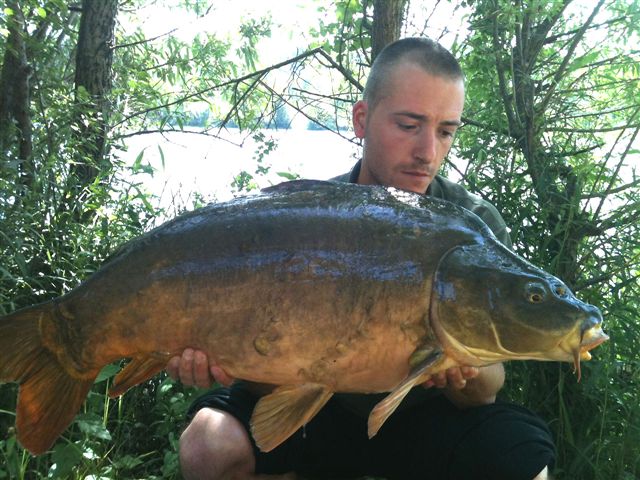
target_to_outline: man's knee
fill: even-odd
[[[542,420],[525,409],[507,404],[497,404],[485,419],[467,432],[457,449],[457,469],[476,465],[476,470],[483,470],[486,478],[523,479],[546,478],[548,467],[552,467],[555,462],[555,449],[550,431]]]
[[[210,478],[214,479],[231,478],[230,472],[253,473],[255,466],[254,454],[248,434],[242,424],[233,416],[225,412],[208,408],[203,408],[196,413],[191,422],[180,437],[180,459],[182,472],[185,478]]]
[[[544,469],[532,480],[549,480],[548,467],[545,466]]]

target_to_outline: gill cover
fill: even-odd
[[[602,318],[598,309],[577,299],[562,281],[526,261],[497,242],[458,246],[448,251],[440,261],[434,277],[432,303],[432,325],[441,342],[449,349],[468,362],[484,363],[509,359],[528,359],[573,361],[585,331],[599,326]]]

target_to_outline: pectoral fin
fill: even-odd
[[[252,435],[261,451],[266,452],[270,451],[287,439],[301,427],[313,418],[332,396],[333,392],[329,391],[326,386],[318,384],[304,384],[300,385],[279,387],[270,394],[263,397],[259,400],[254,410],[251,420]]]
[[[438,350],[434,350],[423,358],[415,365],[406,379],[402,382],[386,397],[375,406],[369,415],[368,424],[368,434],[369,438],[374,437],[383,424],[387,419],[396,409],[410,390],[415,386],[427,380],[444,357],[442,351]]]
[[[108,395],[112,398],[116,397],[126,392],[130,388],[151,378],[165,368],[169,359],[173,354],[161,352],[153,352],[143,356],[134,358],[117,374]]]

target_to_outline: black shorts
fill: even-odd
[[[277,448],[268,453],[262,453],[253,445],[256,457],[256,473],[283,473],[294,471],[308,478],[357,478],[365,475],[390,479],[453,480],[530,480],[546,466],[552,469],[555,461],[555,451],[550,431],[543,421],[525,408],[502,402],[491,405],[459,410],[442,395],[438,395],[419,405],[401,409],[390,416],[376,436],[369,440],[367,434],[367,419],[347,408],[334,396],[310,422]],[[191,418],[198,409],[207,407],[225,411],[237,417],[249,431],[249,420],[257,399],[240,381],[229,388],[219,388],[197,399],[188,411]]]

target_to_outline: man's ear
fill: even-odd
[[[368,107],[367,103],[363,100],[359,100],[353,105],[352,114],[352,120],[353,124],[354,132],[357,138],[363,139],[365,135],[365,129],[367,118]]]

